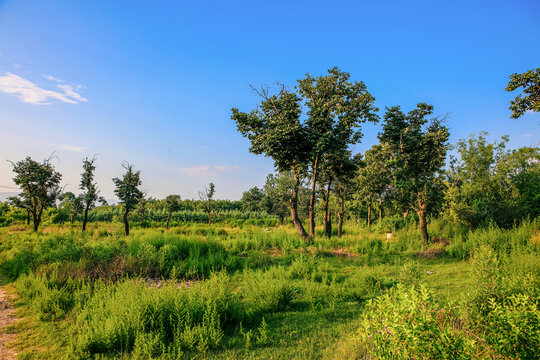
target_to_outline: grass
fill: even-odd
[[[452,236],[448,245],[435,244],[423,249],[416,229],[406,224],[395,231],[396,237],[388,241],[382,230],[346,226],[342,239],[317,237],[313,243],[300,240],[292,227],[249,224],[216,224],[211,227],[201,224],[184,224],[165,231],[158,229],[136,229],[126,238],[116,224],[92,224],[85,235],[68,226],[48,227],[35,234],[16,227],[0,228],[0,272],[8,288],[20,295],[16,304],[21,321],[13,329],[21,334],[15,346],[23,359],[68,358],[144,359],[155,358],[249,358],[272,359],[412,357],[431,343],[420,340],[405,348],[383,336],[361,337],[387,325],[378,322],[376,311],[392,312],[391,324],[404,340],[409,338],[412,324],[423,324],[423,334],[443,333],[460,340],[459,344],[440,339],[437,350],[441,357],[452,357],[458,350],[465,354],[525,358],[538,343],[538,290],[540,283],[538,219],[508,230],[490,227],[469,233],[439,221],[433,221],[429,228],[436,237]],[[407,314],[415,314],[414,323],[406,323]],[[515,334],[516,324],[528,332]],[[408,304],[402,308],[392,306],[396,301]],[[414,305],[425,303],[416,313]],[[451,323],[442,320],[441,316],[453,319]]]

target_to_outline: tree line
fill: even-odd
[[[261,100],[254,110],[245,113],[233,107],[231,116],[241,134],[249,139],[252,153],[272,157],[277,173],[268,175],[263,189],[253,188],[244,193],[242,199],[233,210],[258,211],[277,216],[282,223],[289,216],[301,238],[312,239],[315,234],[316,213],[320,212],[325,236],[332,236],[332,214],[338,217],[337,234],[341,237],[344,219],[354,212],[356,217],[366,209],[367,226],[372,224],[372,208],[377,208],[380,222],[384,213],[408,215],[410,210],[416,212],[423,243],[428,243],[427,217],[442,215],[453,221],[475,227],[490,221],[506,227],[527,216],[535,217],[539,215],[540,190],[539,148],[525,147],[512,151],[506,150],[507,137],[490,144],[483,133],[461,141],[453,147],[448,144],[449,131],[441,117],[433,116],[434,106],[422,102],[406,113],[398,106],[387,107],[381,121],[371,95],[363,82],[353,81],[348,73],[332,67],[325,76],[306,75],[292,90],[281,84],[273,93],[269,88],[253,89]],[[89,212],[99,204],[106,205],[94,180],[96,158],[84,158],[78,196],[60,188],[61,174],[54,170],[50,157],[41,163],[28,158],[12,164],[15,175],[12,181],[22,189],[20,195],[9,198],[11,205],[26,210],[28,224],[32,219],[34,232],[38,230],[44,211],[59,202],[68,210],[72,222],[77,214],[82,214],[82,231],[86,230]],[[129,214],[137,211],[143,225],[148,202],[141,188],[140,171],[135,171],[132,164],[123,163],[124,176],[112,179],[121,205],[125,234],[129,234]],[[513,91],[522,86],[525,97],[518,96],[511,103],[512,117],[516,118],[528,111],[540,111],[540,68],[521,74],[513,74],[506,90]],[[363,154],[351,154],[350,147],[362,139],[362,124],[382,122],[382,129],[378,136],[379,142]],[[198,207],[205,212],[210,225],[216,216],[215,185],[211,182],[199,195]],[[166,229],[173,214],[186,207],[179,195],[169,195],[160,203],[167,214]],[[451,156],[450,166],[445,168],[447,152],[456,149],[458,156]],[[308,231],[304,226],[302,219],[307,219]]]
[[[451,148],[448,142],[449,130],[444,124],[444,118],[433,116],[434,106],[420,102],[415,109],[405,112],[398,106],[387,107],[382,120],[382,130],[378,135],[379,142],[364,154],[351,155],[350,146],[359,142],[362,136],[361,125],[366,122],[379,122],[378,110],[374,105],[374,99],[363,82],[353,81],[348,73],[332,67],[326,76],[313,76],[308,74],[291,89],[281,84],[274,93],[268,88],[253,89],[260,99],[255,109],[247,113],[233,107],[231,118],[236,122],[238,131],[250,141],[250,152],[273,158],[276,170],[281,174],[287,174],[291,181],[287,192],[283,194],[293,222],[301,238],[313,238],[315,231],[315,208],[317,202],[322,204],[322,220],[326,235],[331,236],[331,214],[328,207],[332,193],[339,199],[338,222],[338,237],[341,233],[346,201],[361,196],[368,209],[367,221],[370,226],[372,202],[378,201],[379,220],[382,216],[383,203],[391,202],[393,209],[407,215],[410,209],[416,212],[424,245],[428,243],[427,218],[428,213],[446,213],[456,221],[467,223],[471,227],[487,221],[493,221],[505,225],[524,216],[538,216],[538,190],[539,183],[538,148],[524,148],[504,153],[507,137],[495,146],[500,151],[494,155],[494,145],[488,144],[483,133],[457,145],[459,159],[453,159],[451,171],[445,168],[447,153]],[[521,87],[525,96],[518,95],[511,103],[512,117],[516,118],[528,111],[540,111],[540,68],[521,74],[513,74],[506,90],[513,91]],[[308,182],[309,201],[306,231],[298,212],[299,195],[303,182]],[[252,189],[243,196],[248,198],[257,196],[257,189]],[[475,177],[478,171],[483,176]]]

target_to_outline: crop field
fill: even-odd
[[[325,238],[321,228],[313,240],[301,240],[291,225],[185,224],[163,229],[134,229],[126,238],[120,223],[91,223],[84,234],[76,225],[51,225],[36,233],[29,232],[25,226],[11,226],[0,229],[0,269],[3,288],[14,297],[13,303],[19,320],[9,327],[9,332],[18,334],[12,348],[21,359],[169,359],[186,358],[209,359],[290,359],[425,358],[469,359],[474,358],[536,358],[540,340],[538,298],[540,291],[540,231],[537,219],[506,230],[491,226],[472,232],[441,221],[432,221],[429,226],[430,234],[441,240],[423,248],[416,226],[407,226],[391,234],[346,223],[342,238]]]

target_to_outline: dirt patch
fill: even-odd
[[[284,252],[282,250],[275,248],[271,248],[263,252],[273,258],[278,257],[282,257],[284,256]]]
[[[345,251],[345,249],[341,248],[337,249],[332,250],[332,254],[336,256],[345,257],[358,257],[359,255]]]
[[[433,249],[429,249],[418,252],[417,255],[419,258],[426,259],[437,259],[445,256],[447,252],[443,249],[439,248],[435,248]]]
[[[2,287],[0,287],[0,360],[6,360],[15,359],[17,354],[12,348],[8,348],[8,344],[14,341],[17,335],[7,332],[7,327],[11,325],[18,320],[14,313],[14,309],[10,305],[9,301],[10,299]]]

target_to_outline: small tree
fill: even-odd
[[[61,189],[59,185],[61,178],[61,174],[55,171],[50,161],[50,158],[41,163],[37,162],[28,157],[16,163],[11,163],[13,166],[13,171],[16,175],[13,179],[14,183],[21,188],[21,193],[15,197],[11,197],[10,200],[15,206],[25,208],[31,214],[33,221],[33,230],[37,231],[41,222],[42,215],[44,210],[54,205],[61,193]]]
[[[165,208],[168,214],[166,222],[166,229],[168,229],[170,220],[173,213],[180,210],[181,208],[181,199],[180,195],[170,195],[166,197],[165,202]],[[213,184],[210,185],[213,186]]]
[[[127,171],[122,178],[114,178],[112,179],[115,184],[116,188],[114,191],[124,206],[123,220],[125,229],[125,235],[129,236],[129,223],[128,216],[143,196],[142,191],[137,187],[141,185],[140,176],[140,171],[133,171],[133,165],[125,163],[121,166]]]
[[[205,212],[208,214],[208,224],[211,225],[214,215],[215,217],[215,213],[213,210],[213,206],[212,206],[214,201],[213,197],[215,193],[215,185],[212,183],[210,183],[208,189],[206,186],[204,190],[205,191],[199,192],[199,197],[201,201],[203,204]]]
[[[429,240],[427,229],[426,214],[427,209],[433,189],[437,184],[437,178],[445,162],[449,133],[447,128],[441,124],[440,120],[436,118],[429,123],[426,117],[432,114],[434,106],[424,103],[419,103],[417,108],[404,115],[399,106],[392,107],[387,109],[383,131],[379,135],[379,140],[388,146],[391,152],[391,159],[390,168],[394,176],[395,187],[402,190],[409,200],[410,207],[416,211],[419,217],[419,223],[422,236],[423,245],[426,246]]]
[[[83,220],[82,231],[86,230],[87,221],[88,215],[88,211],[94,207],[96,202],[98,199],[99,190],[97,189],[97,185],[93,182],[94,176],[95,167],[94,163],[97,159],[95,157],[90,160],[87,158],[83,159],[83,172],[81,175],[81,181],[79,187],[84,192],[80,195],[84,204],[84,213]]]
[[[534,112],[540,112],[540,67],[532,70],[527,71],[522,74],[514,74],[510,76],[510,80],[505,90],[508,91],[514,91],[519,88],[523,88],[522,91],[525,96],[518,95],[510,104],[511,104],[509,108],[512,112],[511,118],[517,119],[523,115],[526,111],[530,110]]]
[[[290,212],[288,202],[291,195],[291,191],[293,182],[293,178],[289,171],[289,173],[268,174],[265,184],[263,188],[263,196],[261,200],[261,208],[269,214],[275,215],[279,218],[280,224],[283,224],[285,218],[290,215]]]
[[[74,224],[73,223],[77,215],[83,212],[84,208],[84,200],[82,196],[77,196],[71,192],[65,192],[58,198],[62,201],[62,205],[68,213],[70,218],[70,223]]]
[[[140,223],[141,229],[145,227],[144,223],[145,217],[147,210],[147,205],[148,201],[145,199],[145,195],[143,192],[143,195],[137,204],[135,208],[135,211],[138,215],[140,219],[141,225]]]
[[[253,211],[253,212],[261,210],[261,202],[264,196],[262,191],[258,187],[254,187],[244,192],[241,199],[243,211]]]
[[[348,157],[343,161],[338,164],[340,165],[335,168],[335,174],[336,178],[335,183],[335,193],[337,194],[339,201],[339,209],[337,213],[338,219],[338,230],[337,234],[338,238],[342,238],[345,209],[345,201],[350,198],[354,190],[353,181],[358,169],[358,166],[352,158]]]

